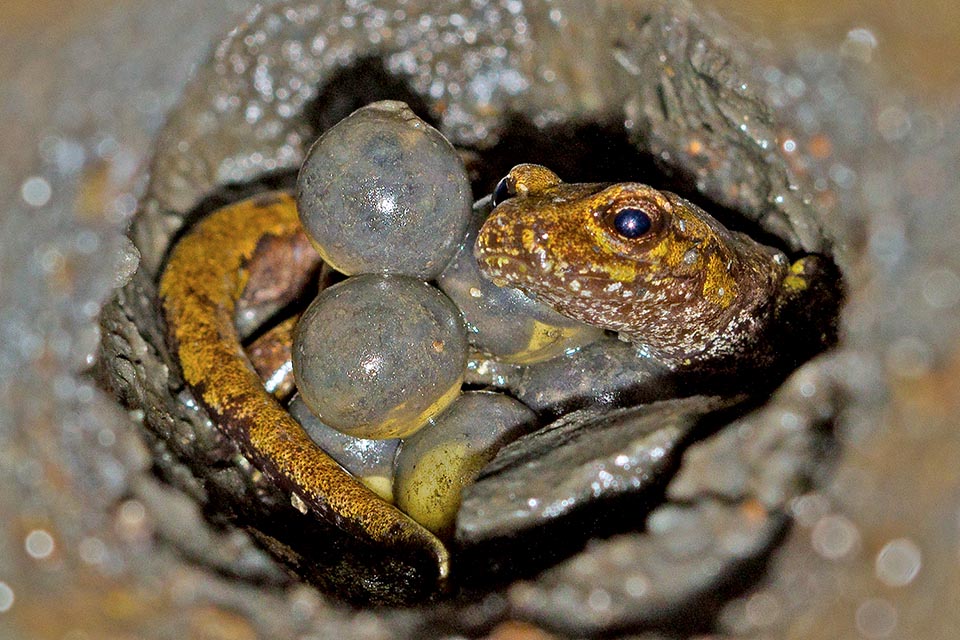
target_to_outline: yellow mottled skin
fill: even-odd
[[[160,295],[171,341],[187,384],[209,412],[212,419],[273,482],[291,492],[291,502],[332,521],[345,530],[376,544],[422,554],[433,561],[439,581],[444,582],[448,573],[448,550],[434,535],[368,489],[316,446],[289,413],[267,392],[242,349],[233,321],[236,302],[246,282],[245,267],[261,240],[269,236],[282,237],[297,233],[300,226],[293,197],[281,193],[265,195],[224,208],[208,216],[176,245],[160,281]]]
[[[619,333],[636,344],[640,351],[657,357],[672,366],[686,366],[707,360],[735,357],[761,341],[784,296],[803,289],[806,272],[801,264],[790,271],[785,254],[726,228],[697,206],[676,195],[638,183],[604,184],[568,184],[543,166],[526,164],[515,166],[504,180],[500,200],[478,235],[474,251],[483,273],[497,284],[516,287],[571,318]],[[620,212],[641,212],[650,225],[633,238],[619,231],[615,222]]]
[[[809,284],[805,269],[806,265],[803,260],[799,260],[791,266],[789,274],[784,278],[784,287],[790,291],[799,293],[805,290]]]

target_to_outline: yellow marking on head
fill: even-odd
[[[660,231],[662,235],[644,249],[642,260],[634,260],[628,255],[618,258],[625,252],[623,242],[615,237],[595,218],[591,216],[585,222],[585,227],[594,243],[608,255],[593,262],[595,271],[607,274],[611,279],[622,282],[632,282],[644,274],[647,281],[658,279],[658,275],[666,272],[687,271],[694,267],[700,268],[700,259],[693,266],[684,262],[688,250],[701,248],[703,240],[716,236],[715,232],[694,213],[681,206],[671,205],[662,194],[653,193],[660,209],[669,211],[674,221]],[[600,206],[596,198],[590,207]],[[587,259],[593,256],[586,254]]]
[[[640,271],[640,269],[637,264],[630,262],[619,261],[615,262],[610,262],[600,265],[601,269],[612,279],[619,282],[628,283],[635,281]]]
[[[522,231],[521,238],[524,248],[528,251],[533,251],[535,247],[535,234],[533,229],[527,228]]]
[[[668,237],[664,237],[646,252],[648,259],[656,259],[661,260],[666,257],[670,250],[670,241]]]
[[[738,294],[738,286],[735,279],[727,271],[725,263],[716,255],[711,255],[705,269],[705,276],[702,292],[707,300],[724,308],[729,307]]]
[[[520,195],[538,194],[562,182],[556,173],[541,165],[527,163],[514,166],[508,174],[508,180],[512,182],[515,192]]]
[[[668,233],[646,253],[646,260],[653,263],[648,269],[652,272],[672,271],[682,267],[684,256],[689,249],[696,246],[687,240]]]
[[[801,258],[793,263],[790,268],[788,275],[784,278],[783,283],[784,288],[791,292],[795,293],[803,291],[810,285],[805,275],[805,258]]]

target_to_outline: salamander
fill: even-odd
[[[745,234],[729,230],[708,213],[678,195],[638,183],[564,183],[555,173],[540,165],[524,164],[514,167],[498,185],[494,194],[495,209],[482,227],[473,250],[484,275],[500,285],[515,287],[567,316],[615,332],[636,346],[639,354],[657,358],[672,367],[699,367],[750,358],[757,362],[769,354],[769,332],[785,302],[805,289],[816,264],[810,257],[791,263],[783,252],[757,242]]]

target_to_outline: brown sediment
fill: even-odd
[[[269,199],[259,197],[220,209],[196,225],[175,247],[160,282],[160,296],[171,346],[180,363],[185,381],[206,409],[214,422],[273,483],[290,493],[291,503],[305,513],[310,512],[371,543],[428,557],[441,584],[448,574],[448,551],[438,539],[399,510],[380,499],[321,450],[266,389],[244,351],[234,321],[237,301],[249,284],[245,267],[263,241],[287,241],[301,230],[293,197],[279,192]]]

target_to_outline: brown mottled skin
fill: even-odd
[[[638,347],[638,352],[661,360],[672,367],[703,366],[709,363],[760,358],[766,332],[785,298],[805,288],[808,265],[802,259],[791,268],[785,255],[740,233],[730,231],[697,206],[672,193],[659,191],[639,183],[601,184],[565,184],[550,169],[526,163],[513,168],[505,179],[508,198],[498,204],[480,231],[474,251],[483,273],[497,284],[516,287],[573,319],[618,332]],[[626,208],[643,210],[652,222],[648,231],[633,240],[618,233],[613,219]]]
[[[295,386],[292,370],[292,353],[293,333],[300,316],[293,316],[279,323],[261,336],[246,348],[246,354],[266,390],[279,400],[284,401],[294,394]]]
[[[273,238],[288,239],[302,232],[293,199],[289,194],[269,194],[220,209],[202,221],[175,246],[160,282],[160,295],[173,351],[178,357],[186,383],[206,409],[214,422],[273,483],[290,492],[292,503],[305,513],[309,510],[370,542],[425,556],[435,565],[438,579],[442,584],[448,573],[448,551],[434,535],[366,488],[311,441],[301,427],[265,388],[243,350],[234,322],[236,303],[247,282],[246,266],[262,244]]]

